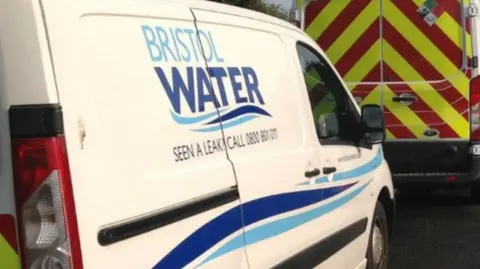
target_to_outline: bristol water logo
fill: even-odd
[[[182,28],[165,28],[158,26],[151,26],[143,25],[142,30],[151,60],[155,65],[155,73],[171,104],[170,113],[173,120],[178,124],[188,126],[190,130],[197,132],[209,132],[218,131],[223,125],[224,129],[235,127],[260,117],[272,117],[271,113],[265,110],[265,101],[260,90],[258,77],[254,69],[249,66],[225,66],[225,61],[218,52],[210,32],[198,31],[198,39],[194,29]],[[209,68],[201,66],[204,61],[204,56]],[[199,37],[202,41],[203,48],[198,41]],[[202,48],[205,56],[201,54]],[[182,63],[176,65],[170,63]]]

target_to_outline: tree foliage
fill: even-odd
[[[261,0],[222,0],[222,2],[228,4],[257,11],[285,20],[289,19],[288,13],[287,12],[283,10],[279,4],[267,3]]]

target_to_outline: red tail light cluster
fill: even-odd
[[[471,80],[470,85],[470,119],[471,133],[470,137],[471,141],[480,141],[480,75]]]
[[[56,134],[49,137],[23,137],[17,138],[15,128],[22,128],[17,124],[11,124],[22,120],[11,117],[22,116],[22,113],[10,113],[12,144],[12,156],[14,173],[15,191],[21,254],[24,268],[33,269],[82,269],[82,264],[76,216],[64,136]],[[24,120],[28,124],[34,116]],[[23,112],[23,116],[32,114]]]

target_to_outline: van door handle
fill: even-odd
[[[309,178],[314,177],[320,175],[320,170],[317,168],[314,169],[309,171],[306,171],[305,173],[305,177]]]
[[[336,167],[325,167],[321,170],[324,172],[322,173],[326,175],[336,172],[337,168],[336,170]]]
[[[417,97],[415,96],[396,96],[392,98],[392,101],[397,102],[413,102],[417,101]]]

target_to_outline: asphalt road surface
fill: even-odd
[[[391,252],[390,265],[388,269],[480,269],[480,206],[471,202],[466,193],[462,193],[458,192],[445,192],[426,195],[418,195],[407,197],[400,195],[398,199],[396,230]]]

